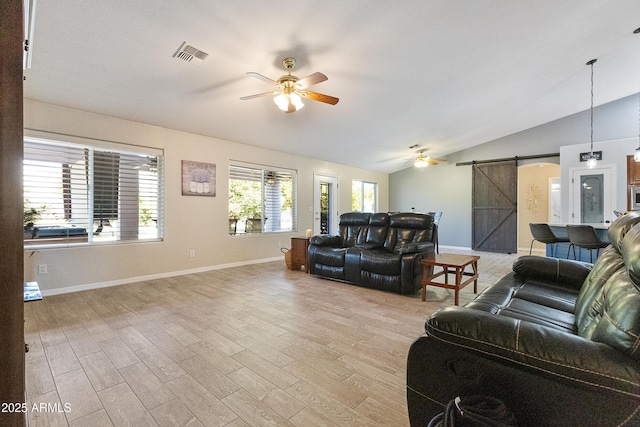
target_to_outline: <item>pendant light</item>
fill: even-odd
[[[597,161],[596,157],[593,152],[593,111],[594,97],[593,86],[594,88],[593,80],[593,65],[598,59],[592,59],[585,64],[591,66],[591,94],[590,117],[590,152],[587,158],[587,167],[591,169],[597,165]]]

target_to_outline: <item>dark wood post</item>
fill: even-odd
[[[23,0],[1,0],[0,6],[0,237],[0,310],[0,404],[9,402],[20,403],[25,401],[25,353],[24,330],[23,275],[23,185],[22,181],[23,155],[23,82],[22,57],[24,36],[23,25]],[[20,412],[0,412],[0,426],[25,426],[25,414]]]

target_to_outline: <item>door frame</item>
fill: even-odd
[[[313,214],[313,234],[315,235],[320,234],[321,220],[320,212],[321,183],[324,182],[328,182],[335,191],[329,193],[330,200],[329,202],[330,212],[328,212],[329,222],[329,235],[335,235],[338,231],[339,209],[339,193],[340,185],[338,177],[322,174],[314,173],[314,191]]]

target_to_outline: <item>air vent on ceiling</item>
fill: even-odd
[[[193,58],[203,61],[209,56],[209,54],[195,47],[190,45],[183,41],[183,43],[178,50],[173,56],[186,62],[190,62]]]

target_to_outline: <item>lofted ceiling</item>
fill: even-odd
[[[411,166],[408,161],[419,147],[432,157],[439,157],[588,109],[590,105],[590,69],[585,63],[594,57],[595,106],[639,92],[640,88],[640,36],[632,33],[640,24],[640,0],[406,0],[395,2],[388,0],[269,0],[213,1],[125,0],[39,0],[36,8],[31,68],[25,71],[24,97],[72,108],[389,173]],[[289,115],[280,111],[269,97],[241,101],[240,97],[271,90],[266,82],[245,75],[249,70],[276,79],[285,73],[281,61],[291,55],[297,62],[293,74],[301,78],[322,71],[329,79],[309,89],[340,98],[337,106],[306,100],[304,109]],[[173,57],[183,41],[209,54],[205,60],[187,62]]]

